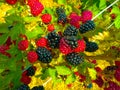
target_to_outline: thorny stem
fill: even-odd
[[[104,9],[94,17],[91,19],[94,20],[95,19],[105,11],[112,6],[120,0],[117,0],[115,1],[107,7]]]
[[[48,82],[52,80],[52,78],[49,78],[44,84],[43,82],[43,86],[45,86]]]
[[[114,24],[114,22],[110,24],[106,29],[107,30],[113,26]]]

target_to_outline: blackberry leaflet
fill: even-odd
[[[27,71],[27,76],[33,76],[35,73],[35,67],[32,66],[28,68]]]
[[[42,86],[35,86],[30,90],[44,90],[44,87]]]
[[[30,90],[29,86],[25,84],[23,84],[16,90]]]
[[[58,48],[59,47],[60,37],[56,32],[50,32],[48,35],[48,43],[51,48]]]
[[[76,27],[72,26],[68,26],[64,32],[63,33],[64,36],[77,36],[78,30],[77,31]]]
[[[50,63],[52,60],[52,56],[50,51],[44,47],[38,47],[36,51],[36,52],[38,55],[39,62],[40,61],[43,63]]]
[[[82,61],[83,63],[83,57],[77,53],[73,53],[75,52],[68,54],[66,56],[66,61],[70,63],[72,65],[77,65],[81,63]]]
[[[86,42],[86,47],[85,51],[92,52],[96,51],[99,47],[98,47],[97,43],[93,42]]]
[[[64,39],[67,44],[72,48],[76,48],[78,45],[77,38],[74,36],[66,36],[68,37],[64,37],[66,38]]]
[[[79,29],[79,30],[81,34],[85,33],[90,30],[93,30],[95,27],[94,21],[88,20],[90,21],[88,21],[84,24],[81,25]]]

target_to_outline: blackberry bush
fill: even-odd
[[[65,42],[72,48],[76,48],[78,45],[77,38],[74,36],[69,36],[65,37]]]
[[[25,84],[23,84],[16,90],[30,90],[29,86]]]
[[[50,32],[48,35],[48,43],[51,48],[58,48],[59,47],[60,37],[56,32]]]
[[[98,43],[92,42],[86,42],[86,47],[85,51],[90,52],[94,52],[99,48],[97,44]]]
[[[76,27],[72,26],[68,26],[63,33],[64,36],[77,36],[78,30],[77,31]]]
[[[82,34],[88,32],[89,30],[93,30],[95,27],[94,21],[88,20],[90,21],[88,21],[84,24],[81,25],[79,29],[80,33]]]
[[[51,52],[47,49],[43,47],[38,47],[36,51],[37,52],[39,61],[41,61],[43,63],[50,63],[52,60],[52,56]]]
[[[73,53],[75,52],[68,54],[66,56],[66,61],[72,65],[79,65],[82,61],[83,63],[83,59],[84,60],[82,56],[77,53]]]

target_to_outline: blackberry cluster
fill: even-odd
[[[96,51],[99,47],[98,47],[97,43],[93,42],[86,42],[86,47],[85,51],[92,52]]]
[[[68,26],[64,32],[63,33],[64,36],[77,36],[78,30],[77,31],[76,27],[72,26]]]
[[[83,57],[77,53],[73,53],[75,52],[68,54],[66,56],[66,61],[70,63],[72,65],[77,65],[81,63],[82,61],[83,63]]]
[[[94,21],[88,20],[90,21],[88,21],[84,24],[80,26],[79,30],[81,34],[85,33],[90,30],[93,30],[95,27]]]
[[[32,66],[28,68],[27,71],[27,76],[33,76],[35,73],[35,68]]]
[[[48,43],[51,48],[58,48],[59,47],[60,37],[57,33],[53,31],[54,32],[50,32],[48,35]]]
[[[56,12],[58,16],[58,23],[65,24],[67,20],[67,17],[65,13],[64,9],[60,8],[58,8],[57,7]]]
[[[76,48],[78,45],[77,38],[74,36],[66,36],[68,37],[64,37],[66,38],[64,39],[67,44],[72,48]]]
[[[44,90],[44,87],[42,86],[36,86],[31,89],[32,90]]]
[[[30,90],[29,86],[25,84],[23,84],[16,90]]]
[[[52,60],[52,55],[50,51],[44,47],[38,47],[36,51],[36,52],[38,55],[39,62],[40,61],[44,63],[50,63]]]

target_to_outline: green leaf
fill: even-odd
[[[67,67],[65,66],[57,66],[55,67],[56,69],[58,74],[61,75],[67,75],[71,74],[72,71]]]
[[[19,36],[18,38],[19,34],[25,34],[25,27],[23,23],[16,23],[11,30],[9,34],[10,35],[12,40],[15,40],[19,38]]]
[[[8,26],[10,25],[6,23],[2,23],[1,25],[0,23],[0,33],[8,33],[9,31]]]
[[[100,0],[99,7],[100,9],[104,9],[106,6],[106,0]]]
[[[67,84],[69,84],[75,81],[76,79],[76,78],[74,74],[70,74],[72,75],[67,76],[67,78],[65,82]]]
[[[0,35],[0,45],[4,44],[6,41],[8,37],[8,36],[7,32],[5,35],[4,33],[1,37]]]
[[[29,39],[37,37],[38,35],[42,35],[44,33],[41,27],[35,27],[37,28],[32,31],[27,30],[26,33],[26,35]]]
[[[115,23],[115,27],[118,29],[120,29],[120,15],[118,16],[117,16],[114,22]]]
[[[58,0],[58,4],[66,4],[66,0]]]
[[[88,66],[90,68],[94,68],[96,66],[92,63],[84,61],[83,63],[78,66],[78,70],[79,70],[81,74],[85,74],[87,70]]]
[[[111,13],[112,14],[113,13],[117,15],[120,15],[120,10],[118,6],[113,6]]]
[[[29,23],[35,21],[33,22],[37,21],[37,18],[35,17],[27,17],[29,16],[23,18],[25,22]]]
[[[53,81],[54,80],[55,82],[57,75],[57,73],[55,69],[49,68],[48,71],[50,78],[51,76]]]
[[[48,69],[44,68],[42,70],[41,78],[42,80],[46,79],[49,75],[49,73]]]
[[[15,14],[11,14],[10,16],[5,17],[6,24],[7,23],[11,25],[14,23],[19,22],[23,23],[23,19],[19,16]]]

